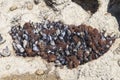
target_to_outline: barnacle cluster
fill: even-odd
[[[56,66],[67,65],[68,68],[74,68],[89,61],[99,58],[102,55],[107,52],[112,44],[115,40],[115,38],[108,35],[109,36],[104,36],[105,32],[100,32],[95,28],[90,27],[92,26],[81,25],[77,26],[73,25],[66,25],[59,21],[57,22],[52,22],[47,20],[42,23],[35,23],[26,22],[23,26],[17,25],[19,26],[14,26],[11,28],[10,35],[12,36],[13,42],[12,44],[15,51],[17,55],[26,57],[27,56],[31,57],[36,56],[41,56],[41,57],[49,62],[54,62]]]

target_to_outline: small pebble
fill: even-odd
[[[12,5],[9,10],[12,11],[16,10],[18,8],[17,5]]]
[[[30,2],[27,3],[27,8],[28,10],[32,10],[33,8],[33,4]]]
[[[44,71],[43,70],[39,70],[39,69],[34,73],[37,75],[43,75],[44,73]]]

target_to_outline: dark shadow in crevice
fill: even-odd
[[[52,7],[53,7],[53,3],[52,0],[44,0],[47,6]]]
[[[96,12],[99,6],[99,4],[97,0],[72,0],[72,2],[74,2],[81,6],[84,10],[89,11],[93,14]]]
[[[120,0],[110,0],[110,2],[109,2],[107,11],[113,15],[111,16],[115,16],[119,25],[119,31],[120,29]]]
[[[50,7],[55,11],[57,11],[57,9],[53,6],[57,3],[55,3],[51,0],[44,0],[46,5]]]

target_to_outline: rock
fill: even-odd
[[[90,15],[84,10],[79,6],[74,3],[71,3],[65,7],[63,7],[65,8],[61,10],[61,13],[63,17],[62,16],[62,21],[66,24],[70,24],[71,25],[72,24],[79,25],[84,22],[88,20],[86,19],[88,19]],[[66,21],[66,19],[67,19],[67,20]]]
[[[9,10],[12,11],[16,10],[18,8],[17,5],[12,5]]]
[[[32,10],[33,8],[33,4],[30,2],[27,3],[27,8],[28,10]]]
[[[60,79],[55,75],[57,74],[48,74],[46,78],[46,80],[62,80]]]
[[[44,73],[44,71],[43,70],[39,70],[39,69],[34,73],[37,75],[43,75]]]
[[[18,80],[17,78],[13,78],[12,80]],[[22,79],[18,79],[20,80]]]

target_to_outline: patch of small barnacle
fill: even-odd
[[[51,22],[47,20],[46,21],[42,23],[38,23],[34,24],[29,22],[27,22],[22,26],[14,26],[11,28],[10,35],[12,36],[13,42],[13,47],[16,52],[17,55],[20,56],[26,57],[27,56],[31,57],[36,56],[41,56],[41,57],[49,62],[55,62],[55,66],[67,65],[68,68],[74,68],[89,61],[93,60],[98,58],[108,51],[110,47],[115,40],[115,38],[108,35],[109,36],[105,36],[104,33],[100,32],[95,28],[90,27],[92,26],[81,25],[77,26],[73,25],[66,25],[60,22]]]

